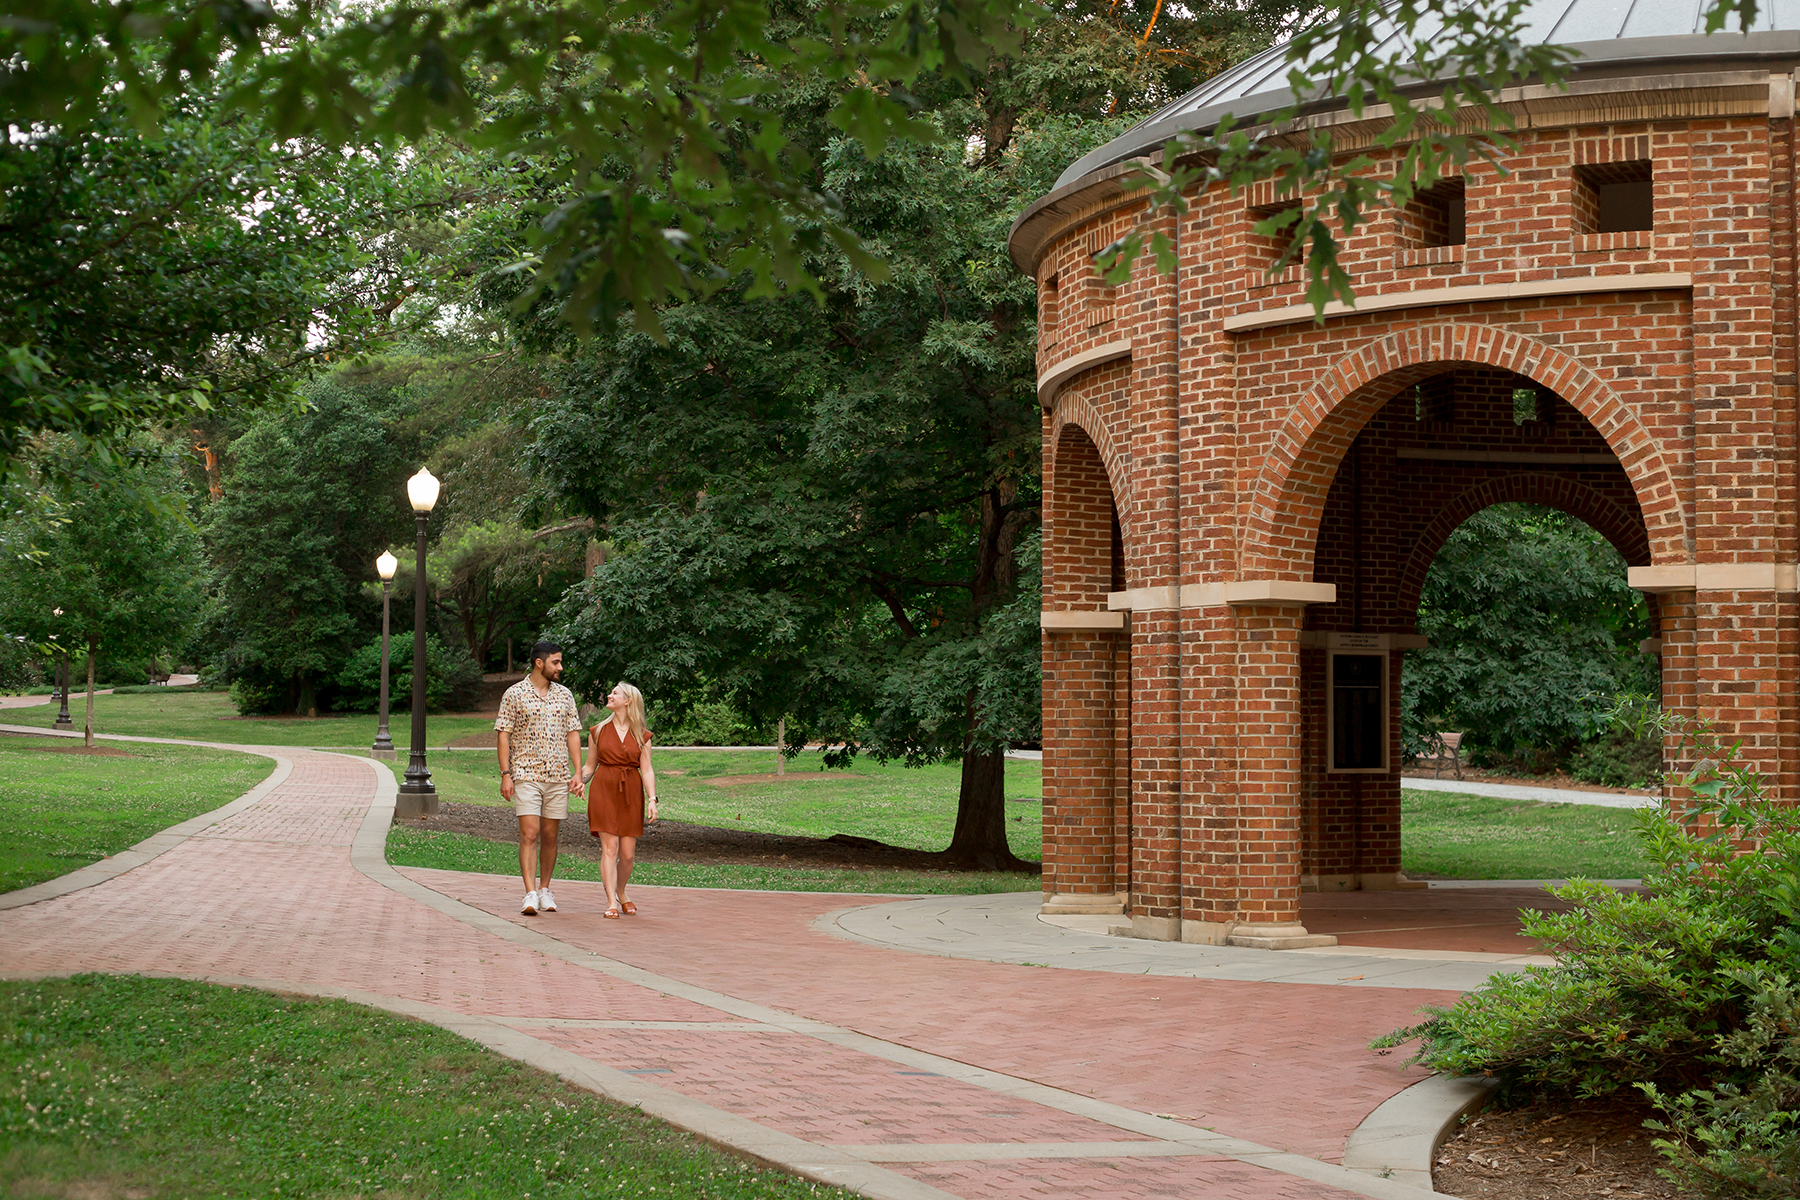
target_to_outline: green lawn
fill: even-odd
[[[226,693],[221,691],[95,697],[95,729],[97,733],[175,738],[223,743],[367,749],[373,741],[377,725],[376,716],[331,716],[315,718],[240,718]],[[492,729],[492,718],[431,716],[428,727],[428,744],[443,745],[455,738]],[[0,711],[0,723],[50,728],[55,719],[56,707],[47,705]],[[390,731],[403,761],[410,744],[410,715],[402,713],[391,716]],[[86,697],[80,694],[71,697],[71,712],[79,729]]]
[[[1407,790],[1402,792],[1402,868],[1406,871],[1463,879],[1572,878],[1640,879],[1647,866],[1635,834],[1636,820],[1629,810],[1586,805],[1517,801],[1448,793]]]
[[[109,746],[127,751],[130,757],[90,756],[34,747],[50,743],[48,739],[0,735],[0,864],[0,893],[56,877],[104,858],[170,826],[229,803],[268,776],[274,765],[266,758],[234,752],[140,743]]]
[[[847,770],[820,772],[816,752],[790,762],[787,781],[718,785],[707,780],[771,772],[774,752],[709,750],[656,751],[660,816],[674,821],[763,832],[818,837],[842,833],[912,849],[938,851],[947,848],[955,823],[960,767],[949,764],[920,768],[860,760]],[[504,804],[498,789],[498,768],[494,749],[433,751],[428,762],[441,798],[464,803]],[[1039,763],[1011,759],[1006,765],[1006,811],[1011,849],[1021,858],[1036,860],[1041,857],[1042,773]],[[571,811],[585,813],[585,798],[572,797]],[[405,755],[392,764],[397,779],[404,775]]]
[[[632,884],[784,891],[905,894],[977,894],[1040,890],[1041,882],[1037,874],[1001,872],[946,872],[886,869],[842,870],[764,867],[748,865],[701,866],[660,863],[640,857],[632,875]],[[388,833],[387,860],[396,866],[411,866],[514,876],[518,867],[516,846],[466,834],[417,830],[396,826]],[[559,856],[554,878],[601,881],[599,862],[566,854]]]
[[[0,1194],[17,1198],[130,1197],[134,1200],[183,1200],[188,1197],[392,1197],[396,1200],[612,1196],[718,1200],[853,1199],[853,1194],[756,1167],[632,1108],[605,1100],[432,1026],[343,1002],[300,999],[183,981],[87,976],[69,980],[0,985]]]

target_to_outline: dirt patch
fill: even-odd
[[[129,752],[111,747],[98,745],[91,747],[79,744],[72,745],[37,745],[24,748],[36,751],[99,757],[138,757]]]
[[[454,738],[448,741],[447,746],[451,748],[498,748],[498,731],[488,730]]]
[[[1635,1093],[1582,1102],[1547,1103],[1513,1110],[1485,1112],[1468,1123],[1438,1151],[1432,1180],[1437,1191],[1474,1200],[1540,1200],[1545,1197],[1621,1200],[1680,1200],[1685,1194],[1656,1172],[1665,1162],[1651,1144],[1652,1133],[1642,1127],[1654,1111]]]
[[[833,775],[822,772],[808,772],[785,774],[743,774],[705,778],[697,781],[714,786],[723,787],[732,787],[750,784],[762,784],[819,781],[834,779],[841,780],[847,777],[841,774]]]
[[[886,868],[938,871],[955,870],[946,863],[942,854],[889,846],[872,840],[841,835],[822,839],[702,826],[662,820],[648,826],[638,845],[638,860],[693,865],[750,865],[842,870]],[[457,832],[508,844],[517,844],[517,820],[508,808],[444,802],[438,814],[406,823],[408,828]],[[598,861],[600,854],[600,841],[587,835],[585,815],[572,813],[559,838],[559,853]]]

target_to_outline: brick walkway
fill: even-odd
[[[1420,1076],[1365,1048],[1368,1040],[1454,992],[1390,987],[1336,987],[1094,972],[930,956],[832,937],[813,926],[824,914],[868,898],[636,888],[640,916],[605,922],[598,884],[558,884],[559,914],[520,918],[514,879],[387,867],[379,858],[392,782],[358,758],[280,749],[294,770],[268,794],[141,866],[94,887],[0,912],[0,969],[11,976],[82,971],[157,972],[367,998],[435,1021],[773,1159],[877,1196],[908,1197],[1406,1197],[1412,1189],[1336,1166],[1350,1131],[1380,1103]]]

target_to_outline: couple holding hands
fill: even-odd
[[[635,914],[638,908],[624,896],[634,862],[636,840],[643,832],[646,816],[653,822],[657,815],[656,787],[642,694],[630,684],[620,681],[605,700],[609,715],[589,730],[586,763],[583,767],[580,714],[572,693],[558,682],[563,670],[562,647],[542,640],[532,647],[531,674],[505,692],[496,722],[502,796],[513,804],[519,827],[519,864],[527,892],[520,911],[527,915],[557,911],[550,885],[557,854],[558,829],[568,810],[568,797],[587,785],[590,834],[602,840],[602,876],[607,896],[606,919]]]

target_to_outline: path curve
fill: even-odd
[[[1066,970],[924,955],[832,937],[813,928],[847,897],[643,888],[641,916],[606,922],[598,884],[559,883],[560,914],[520,918],[514,879],[389,866],[383,854],[396,784],[386,765],[353,756],[287,749],[288,774],[148,860],[96,884],[0,911],[0,971],[12,978],[93,971],[162,974],[356,999],[433,1022],[761,1159],[879,1198],[1193,1196],[1294,1200],[1359,1195],[1404,1200],[1419,1189],[1340,1165],[1350,1133],[1381,1104],[1424,1075],[1366,1049],[1369,1037],[1410,1021],[1419,1004],[1448,1002],[1453,991],[1382,986],[1321,991],[1307,984]]]

